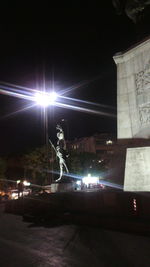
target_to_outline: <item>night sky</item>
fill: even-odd
[[[83,107],[87,107],[102,112],[107,113],[108,116],[93,114],[55,107],[48,107],[49,135],[53,140],[55,136],[55,126],[63,119],[67,120],[62,124],[66,133],[66,139],[71,139],[91,135],[99,132],[108,132],[116,134],[116,100],[117,96],[116,71],[116,66],[112,58],[116,52],[123,51],[142,39],[148,36],[150,27],[148,20],[136,25],[124,14],[118,16],[110,1],[108,1],[100,6],[84,9],[84,14],[80,8],[63,10],[63,15],[59,18],[66,18],[47,23],[14,23],[0,24],[0,32],[1,36],[0,47],[0,85],[4,82],[34,89],[43,87],[44,81],[48,91],[52,86],[60,93],[69,88],[73,88],[64,96],[100,104],[98,106],[82,104]],[[25,111],[14,113],[17,111],[29,105],[29,101],[0,94],[0,154],[23,152],[40,145],[44,144],[44,126],[40,107],[34,107]],[[83,18],[78,21],[78,15]]]

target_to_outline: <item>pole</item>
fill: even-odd
[[[49,166],[48,151],[48,112],[46,107],[44,110],[45,125],[45,137],[46,151],[46,162],[47,160],[46,165],[46,180],[48,181],[46,181],[48,185],[50,183],[49,178],[49,172],[48,174]]]

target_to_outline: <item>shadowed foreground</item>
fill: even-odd
[[[25,266],[26,267],[30,266],[34,267],[45,266],[52,266],[59,267],[63,266],[74,267],[108,266],[112,267],[123,266],[142,266],[146,267],[150,266],[150,259],[149,255],[150,243],[150,238],[144,236],[122,233],[113,231],[103,230],[104,229],[80,225],[81,226],[69,225],[56,226],[51,228],[41,227],[29,227],[31,223],[23,222],[22,217],[17,215],[7,214],[3,212],[3,207],[1,204],[0,209],[0,266],[7,267]]]

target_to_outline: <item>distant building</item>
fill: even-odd
[[[93,136],[76,139],[72,141],[67,141],[67,146],[69,151],[73,151],[77,153],[87,152],[96,154],[96,160],[92,160],[91,164],[89,166],[89,172],[96,167],[98,162],[100,168],[105,171],[105,178],[111,181],[116,183],[123,184],[124,178],[124,170],[126,154],[126,149],[132,147],[139,147],[144,145],[146,146],[150,146],[150,139],[123,139],[117,140],[115,136],[111,134],[106,133],[103,133],[99,134],[94,134]]]
[[[103,154],[113,154],[117,144],[116,138],[113,135],[109,134],[103,133],[101,134],[94,134],[93,136],[80,138],[78,139],[74,139],[73,141],[69,141],[67,142],[68,148],[68,150],[72,151],[76,151],[78,153],[85,152],[98,154],[102,155]]]

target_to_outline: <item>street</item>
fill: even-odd
[[[111,267],[135,266],[148,267],[150,266],[150,238],[144,236],[128,234],[114,231],[109,231],[98,228],[69,225],[49,228],[41,227],[31,227],[30,223],[23,222],[21,216],[18,216],[4,213],[4,205],[0,205],[0,266],[5,267],[20,267],[18,266],[26,267],[30,266],[43,267],[51,266],[60,267],[96,267],[100,266]]]

